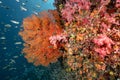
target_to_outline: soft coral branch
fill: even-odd
[[[114,5],[118,8],[120,8],[120,0],[116,0],[116,5]]]
[[[68,42],[67,37],[67,35],[65,34],[59,34],[61,35],[56,35],[52,36],[49,38],[50,42],[54,47],[54,48],[58,48],[56,47],[59,45],[61,44],[60,43],[64,43]],[[56,44],[58,43],[59,43],[60,44]]]
[[[86,0],[69,0],[67,1],[66,2],[66,3],[64,7],[61,11],[62,15],[63,18],[67,20],[65,21],[71,22],[75,20],[74,15],[76,12],[76,11],[80,12],[78,11],[85,10],[89,10],[90,8],[90,1],[88,0],[84,1]]]
[[[99,52],[99,55],[103,58],[108,54],[110,54],[112,47],[112,46],[114,43],[111,39],[104,34],[102,34],[100,35],[92,41],[96,44],[94,45],[96,45],[95,50],[98,54]]]

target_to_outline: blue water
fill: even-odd
[[[21,38],[18,34],[21,28],[23,18],[24,18],[33,14],[37,14],[37,12],[42,12],[40,11],[51,9],[55,9],[55,7],[53,5],[54,0],[49,0],[46,2],[43,0],[0,0],[0,80],[56,80],[58,79],[53,79],[51,76],[53,72],[53,69],[55,69],[55,66],[53,65],[59,65],[59,63],[56,63],[51,65],[47,67],[43,67],[43,66],[36,67],[29,63],[27,61],[24,57],[21,52],[23,48],[23,42]],[[12,22],[11,20],[13,20],[17,22],[17,23]]]

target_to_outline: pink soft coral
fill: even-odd
[[[75,12],[77,12],[78,10],[78,12],[82,10],[89,10],[90,8],[91,3],[90,2],[89,0],[70,0],[66,1],[66,3],[63,9],[61,10],[62,16],[67,22],[71,22],[75,20],[74,16]]]
[[[50,42],[54,47],[55,48],[57,48],[57,42],[62,43],[66,43],[67,41],[67,35],[65,34],[59,34],[61,35],[56,35],[52,36],[49,38]]]
[[[70,3],[71,2],[66,2],[64,9],[63,8],[61,12],[63,17],[63,18],[67,20],[69,22],[73,21],[74,19],[73,15],[75,12],[75,8],[74,10],[75,6],[74,8]]]
[[[89,0],[72,0],[68,1],[74,4],[77,4],[77,6],[79,9],[83,9],[88,10],[90,9],[90,4],[91,4]]]
[[[108,54],[110,54],[112,47],[112,46],[114,43],[111,39],[104,34],[99,35],[97,38],[96,37],[93,41],[97,47],[95,49],[96,52],[100,54],[99,55],[103,58]]]
[[[116,0],[116,7],[119,8],[120,8],[120,0]]]

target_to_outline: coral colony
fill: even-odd
[[[23,22],[23,30],[19,33],[25,42],[23,52],[24,56],[28,61],[28,62],[32,63],[36,66],[42,65],[45,66],[51,65],[49,64],[55,62],[60,58],[62,58],[62,63],[64,67],[64,68],[68,73],[72,73],[76,75],[71,79],[69,80],[115,80],[120,79],[120,0],[55,0],[55,5],[57,9],[55,10],[51,10],[40,12],[39,15],[33,15],[30,17],[24,19]]]

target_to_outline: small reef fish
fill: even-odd
[[[4,50],[8,49],[6,48],[8,47],[3,47]]]
[[[15,24],[19,24],[19,22],[14,20],[10,20],[11,22]]]
[[[16,0],[16,2],[20,2],[20,0]]]
[[[11,26],[12,25],[8,24],[3,25],[8,28],[11,27]]]
[[[18,58],[18,56],[13,56],[13,58]]]
[[[47,2],[49,0],[44,0],[42,1]]]
[[[36,5],[36,7],[40,8],[41,6],[40,5]]]
[[[0,39],[6,39],[6,37],[2,36],[4,37],[0,37]]]
[[[27,5],[24,3],[22,3],[22,5]]]
[[[3,1],[0,1],[0,5],[2,2]]]
[[[22,42],[15,42],[16,45],[22,44]]]
[[[27,11],[27,9],[25,7],[21,6],[20,7],[22,11]]]

